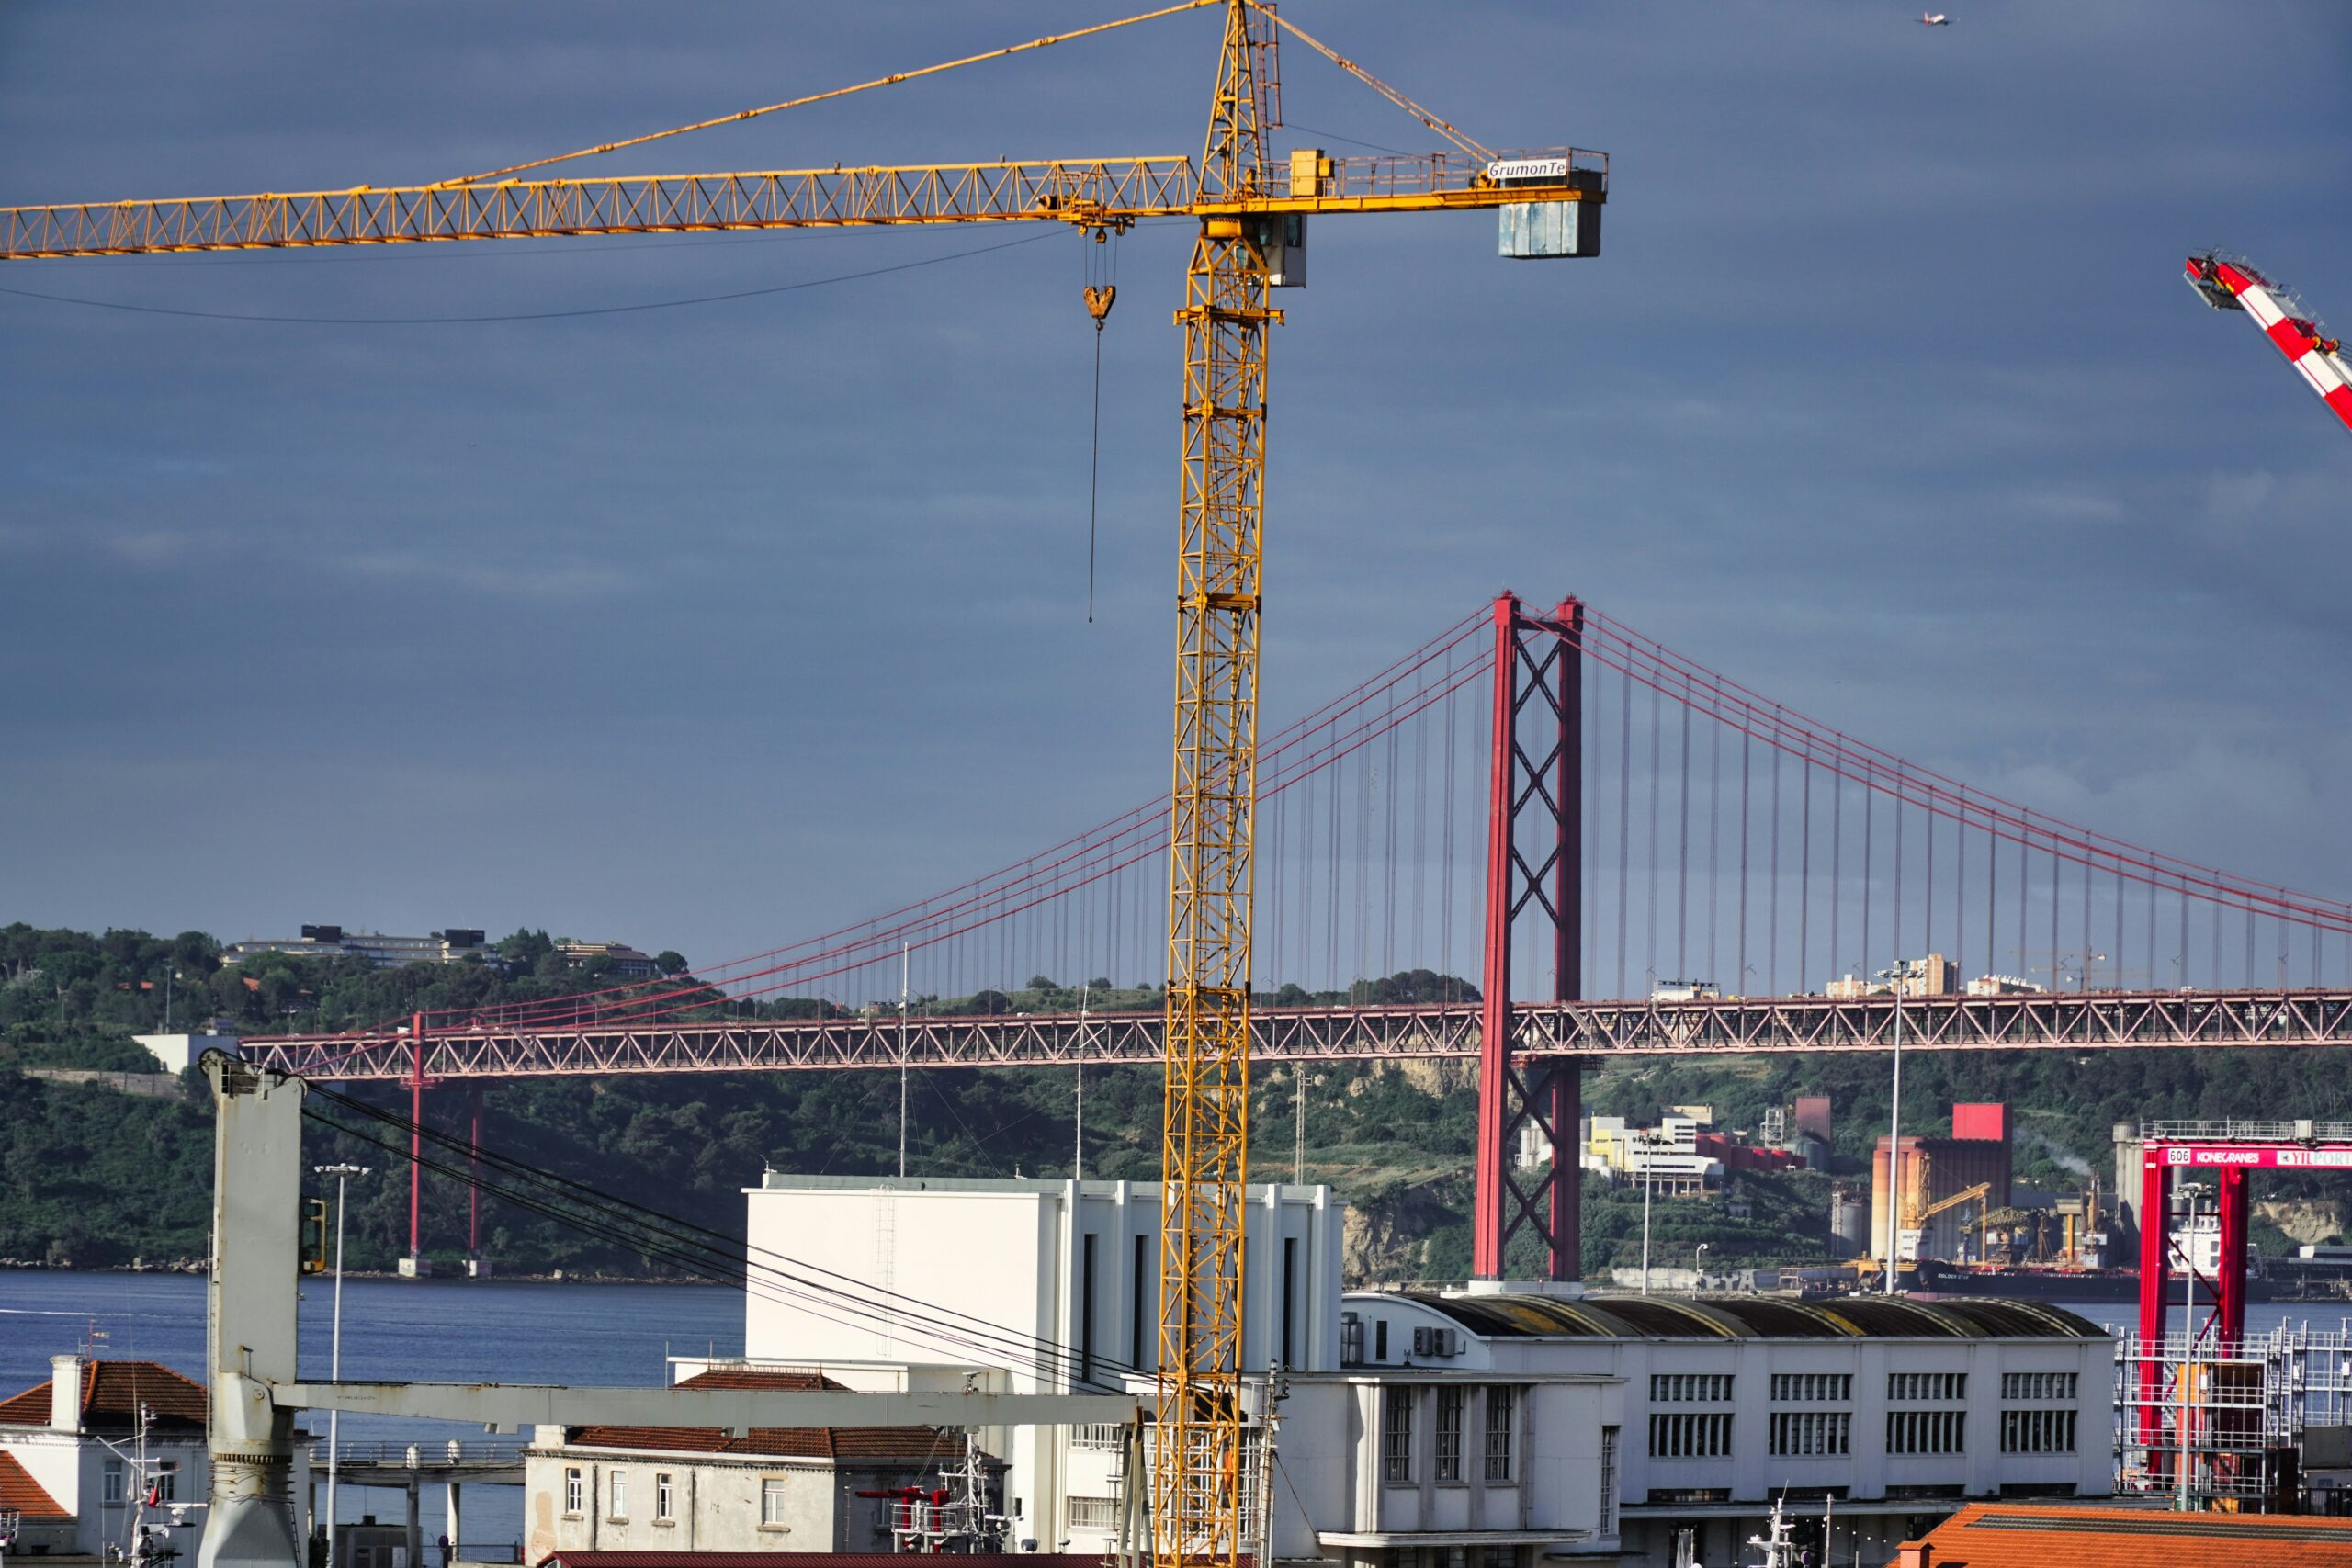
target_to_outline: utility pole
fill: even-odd
[[[336,1178],[336,1218],[334,1270],[332,1319],[331,1381],[340,1381],[340,1332],[344,1271],[345,1205],[349,1177],[369,1175],[369,1168],[345,1163],[313,1168],[315,1174]],[[339,1409],[329,1409],[326,1568],[339,1568],[334,1548],[339,1461]]]
[[[1304,1177],[1306,1145],[1305,1134],[1306,1081],[1304,1063],[1295,1063],[1293,1066],[1295,1099],[1295,1131],[1294,1185],[1305,1186]]]
[[[1883,1293],[1891,1296],[1896,1290],[1901,1201],[1900,1168],[1900,1104],[1903,1015],[1903,966],[1899,955],[1893,966],[1881,972],[1881,977],[1891,980],[1894,995],[1893,1040],[1893,1072],[1890,1132],[1887,1165],[1887,1252]]]
[[[903,1179],[906,1175],[908,1094],[909,1089],[908,1043],[908,1012],[910,998],[910,943],[902,941],[901,995],[899,1009],[899,1052],[900,1067],[898,1175]]]
[[[1644,1148],[1643,1161],[1644,1183],[1643,1238],[1640,1294],[1645,1296],[1650,1293],[1651,1271],[1651,1220],[1655,1152],[1657,1140],[1654,1130],[1644,1129],[1637,1132],[1636,1140]]]

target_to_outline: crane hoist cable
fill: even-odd
[[[1117,224],[1091,230],[1085,255],[1087,276],[1082,296],[1093,326],[1093,340],[1087,583],[1087,622],[1093,624],[1097,553],[1102,333],[1116,296],[1117,238],[1126,225]]]

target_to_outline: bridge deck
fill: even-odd
[[[889,1015],[800,1021],[586,1024],[538,1032],[482,1029],[426,1035],[423,1076],[433,1080],[586,1075],[862,1069],[1139,1064],[1164,1060],[1160,1014],[1050,1015],[908,1019],[902,1054],[899,1018]],[[1938,1051],[2352,1045],[2352,989],[2254,991],[2104,992],[1907,999],[1901,1008],[1905,1048]],[[1843,1000],[1812,996],[1710,1001],[1531,1003],[1514,1010],[1514,1051],[1522,1056],[1879,1051],[1892,1044],[1896,1010],[1887,998]],[[1253,1057],[1260,1061],[1476,1057],[1479,1013],[1475,1002],[1379,1008],[1264,1008],[1253,1014]],[[405,1034],[290,1036],[245,1042],[246,1054],[266,1064],[324,1080],[403,1079],[417,1070],[415,1043]]]

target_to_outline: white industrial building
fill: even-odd
[[[824,1178],[770,1173],[747,1194],[746,1362],[815,1369],[856,1388],[981,1388],[1024,1393],[1114,1390],[1158,1368],[1160,1205],[1158,1183],[1027,1179]],[[1343,1204],[1327,1188],[1268,1184],[1247,1189],[1243,1365],[1324,1372],[1338,1368]],[[1120,1449],[1114,1429],[984,1429],[980,1445],[1011,1464],[1005,1489],[1017,1539],[1083,1551],[1109,1543],[1115,1529]],[[829,1277],[850,1282],[868,1305],[854,1312],[806,1283]]]
[[[1283,1463],[1296,1488],[1277,1493],[1277,1553],[1283,1558],[1346,1559],[1354,1568],[1450,1568],[1455,1550],[1479,1551],[1487,1568],[1594,1553],[1621,1562],[1672,1565],[1684,1530],[1699,1562],[1734,1563],[1779,1495],[1816,1517],[1827,1499],[1838,1525],[1837,1557],[1877,1562],[1969,1497],[2106,1496],[2110,1489],[2111,1347],[2103,1331],[2074,1314],[2036,1303],[1853,1297],[1814,1303],[1757,1297],[1558,1296],[1508,1290],[1476,1292],[1350,1292],[1342,1303],[1340,1368],[1330,1376],[1297,1377],[1283,1409]]]

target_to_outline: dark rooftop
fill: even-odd
[[[1431,1292],[1404,1292],[1399,1296],[1447,1314],[1470,1331],[1490,1337],[1785,1338],[2105,1338],[2105,1330],[2069,1311],[2037,1302],[1971,1298],[1923,1302],[1899,1297],[1854,1296],[1809,1301],[1761,1296],[1592,1295],[1573,1301],[1531,1294],[1445,1295]]]

